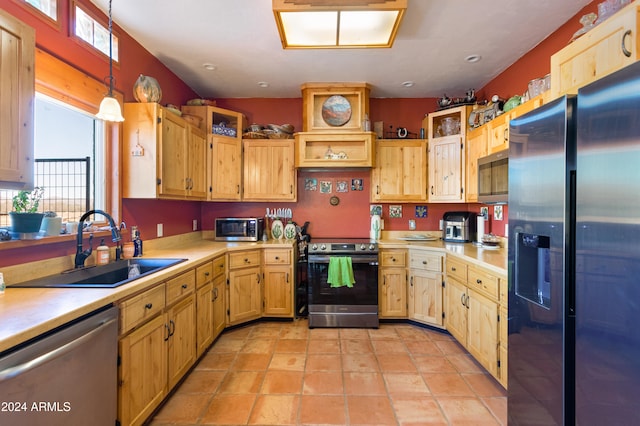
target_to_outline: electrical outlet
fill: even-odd
[[[157,225],[157,236],[158,238],[163,236],[163,225],[164,224],[160,223],[158,224]]]
[[[192,223],[192,227],[193,231],[197,231],[198,229],[198,223],[197,219],[194,219]]]
[[[409,230],[415,230],[416,228],[416,221],[412,219],[411,218],[408,222]]]

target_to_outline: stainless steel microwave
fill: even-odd
[[[257,241],[261,239],[264,228],[264,218],[228,218],[215,218],[215,240],[222,241]]]
[[[478,159],[478,201],[482,203],[491,204],[506,204],[508,201],[508,150],[503,150],[485,157]]]

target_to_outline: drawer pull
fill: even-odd
[[[247,258],[245,258],[244,261],[246,263],[250,263],[249,259]]]
[[[456,268],[452,266],[451,269],[452,272],[455,272],[456,270]]]
[[[168,341],[171,335],[170,328],[169,324],[165,324],[165,328],[167,332],[166,334],[166,338],[165,336],[164,341]]]
[[[153,307],[152,303],[148,303],[145,305],[145,309],[151,309]]]
[[[478,284],[482,284],[482,280],[480,279],[476,279],[476,283]]]
[[[280,259],[279,256],[275,256],[275,260],[279,260]]]
[[[207,278],[210,274],[207,270],[204,274]]]
[[[422,263],[423,265],[427,265],[428,262],[425,260],[423,260]]]
[[[188,288],[188,284],[184,284],[180,287],[182,287],[182,289],[187,289]]]
[[[396,260],[393,256],[391,259],[392,262],[396,262]]]
[[[626,57],[631,57],[632,53],[632,52],[627,49],[625,45],[625,39],[629,36],[631,35],[631,30],[626,30],[622,37],[621,48],[621,49],[623,53]]]

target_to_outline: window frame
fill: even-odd
[[[108,16],[101,16],[95,13],[78,0],[71,0],[69,3],[69,39],[81,46],[85,49],[102,58],[107,61],[109,61],[109,55],[104,53],[92,44],[79,37],[76,33],[76,8],[79,8],[96,22],[103,26],[108,32]],[[119,69],[120,65],[119,57],[121,53],[120,44],[120,35],[116,30],[114,25],[112,25],[112,35],[115,40],[117,40],[118,48],[118,58],[113,58],[113,67]]]
[[[37,8],[23,0],[13,0],[13,2],[17,4],[22,8],[48,25],[55,29],[59,31],[61,28],[61,21],[62,11],[61,4],[60,0],[54,0],[56,4],[56,19],[54,19]]]

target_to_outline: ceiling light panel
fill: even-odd
[[[326,46],[336,46],[338,11],[323,11],[321,12],[284,12],[280,14],[283,27],[286,33],[286,41],[289,46],[307,46],[311,45]]]
[[[346,46],[358,46],[375,45],[386,46],[390,44],[392,35],[394,34],[394,26],[399,13],[398,11],[342,11],[340,15],[339,45]]]

